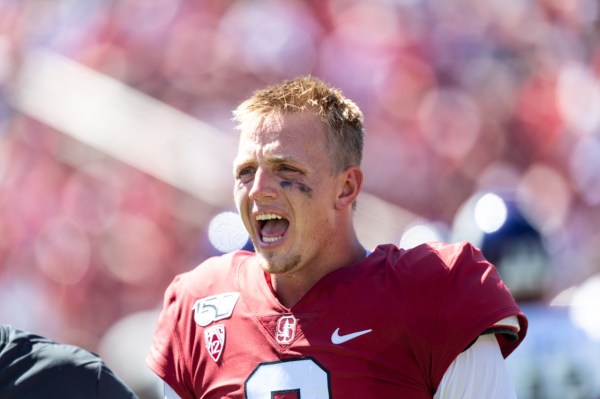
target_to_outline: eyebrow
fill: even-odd
[[[267,163],[275,164],[288,163],[296,163],[297,159],[293,157],[281,155],[271,155],[273,156],[268,156],[266,157]]]
[[[266,158],[267,163],[271,164],[292,163],[296,163],[298,162],[297,158],[289,156],[281,155],[268,155]],[[233,162],[234,168],[235,168],[241,165],[250,164],[254,163],[254,159],[249,157],[244,158],[240,157],[236,157]]]
[[[302,165],[302,163],[296,158],[291,156],[279,155],[268,155],[266,159],[267,164],[274,165],[279,165],[287,163],[291,164],[300,170],[305,170]],[[238,172],[246,166],[253,165],[256,163],[253,158],[235,158],[233,164],[233,172],[235,176]]]

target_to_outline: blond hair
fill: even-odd
[[[326,149],[331,156],[333,172],[338,173],[351,166],[359,166],[362,159],[363,144],[364,140],[363,116],[358,106],[352,101],[344,97],[340,91],[311,76],[301,76],[254,92],[251,97],[239,105],[233,113],[235,122],[240,130],[249,123],[255,123],[272,114],[279,112],[283,114],[310,111],[315,112],[325,126],[327,134],[325,142]]]

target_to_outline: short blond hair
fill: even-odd
[[[317,78],[307,75],[284,81],[254,92],[251,97],[239,105],[233,113],[233,119],[237,124],[237,128],[241,130],[246,126],[274,113],[280,112],[284,114],[311,111],[320,118],[326,129],[327,135],[325,142],[332,159],[332,167],[334,172],[338,173],[352,166],[360,166],[362,156],[364,141],[363,114],[357,105],[352,101],[344,97],[340,90],[333,88]]]

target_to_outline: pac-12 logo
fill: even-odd
[[[286,315],[278,318],[277,324],[276,339],[279,344],[285,345],[289,344],[293,341],[295,337],[297,320],[293,315]]]
[[[215,362],[217,362],[222,354],[225,343],[225,325],[215,325],[208,328],[204,331],[205,345],[208,352]]]

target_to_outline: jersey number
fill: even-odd
[[[308,358],[300,358],[259,364],[245,382],[245,399],[330,399],[330,385],[328,372],[312,359]]]

